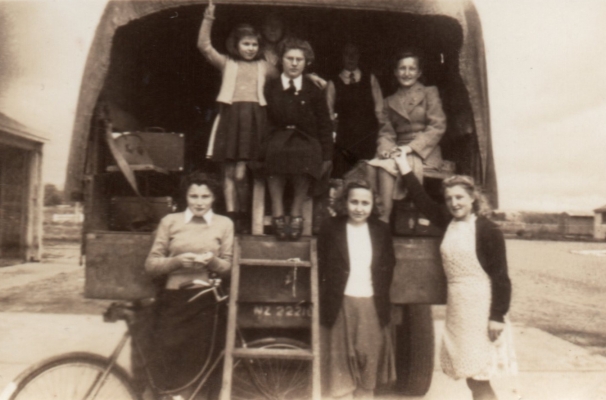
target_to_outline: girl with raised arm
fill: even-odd
[[[246,183],[247,163],[259,159],[260,145],[266,130],[267,119],[265,107],[266,101],[263,91],[267,77],[277,74],[276,67],[262,58],[261,43],[261,36],[251,25],[243,24],[233,29],[227,41],[228,55],[220,54],[212,45],[210,37],[212,25],[215,18],[215,6],[210,0],[200,29],[197,46],[209,62],[222,71],[222,84],[217,100],[220,105],[220,115],[216,133],[212,136],[209,150],[212,160],[224,163],[224,175],[223,188],[228,216],[234,220],[247,221],[249,212],[249,189]]]

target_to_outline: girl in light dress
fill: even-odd
[[[219,121],[211,138],[208,155],[215,161],[224,163],[224,173],[223,188],[228,217],[241,222],[249,220],[249,189],[247,184],[247,163],[257,161],[260,155],[261,145],[267,127],[266,102],[263,91],[267,77],[278,75],[274,65],[264,59],[261,49],[261,35],[249,24],[240,25],[233,29],[227,41],[228,55],[220,54],[212,45],[210,37],[213,22],[215,18],[215,6],[211,0],[205,12],[198,39],[198,48],[211,64],[222,71],[222,84],[217,100],[220,105]]]
[[[446,208],[435,203],[425,192],[409,164],[405,152],[392,156],[402,176],[402,180],[417,208],[437,226],[446,230],[440,249],[448,284],[448,291],[445,328],[440,355],[442,370],[453,379],[465,378],[475,400],[497,400],[496,395],[490,384],[490,378],[499,375],[516,375],[517,365],[512,339],[511,326],[506,318],[511,298],[511,282],[509,278],[504,237],[498,226],[486,217],[487,211],[484,198],[470,176],[456,175],[444,180],[443,185]]]

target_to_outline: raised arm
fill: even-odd
[[[212,25],[215,18],[214,14],[215,10],[215,5],[209,1],[209,5],[205,11],[203,21],[200,28],[197,46],[204,56],[212,65],[221,70],[223,70],[227,61],[227,57],[221,54],[212,46],[211,39],[211,35]]]
[[[426,127],[421,134],[417,135],[415,139],[411,141],[408,145],[411,149],[423,159],[427,158],[436,147],[446,131],[446,117],[443,110],[438,90],[436,87],[425,87],[426,105]]]

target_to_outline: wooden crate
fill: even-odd
[[[394,273],[390,294],[392,303],[401,304],[446,304],[446,297],[447,285],[439,251],[440,238],[408,238],[396,237],[394,241],[397,263]]]
[[[85,298],[131,300],[155,296],[156,289],[150,277],[144,270],[144,263],[152,245],[153,239],[151,233],[141,233],[100,231],[86,234]]]

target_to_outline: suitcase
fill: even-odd
[[[436,227],[417,210],[414,204],[406,200],[394,202],[393,212],[394,228],[395,235],[404,236],[424,236],[439,237],[443,235],[443,231]]]
[[[151,232],[156,228],[160,220],[166,215],[176,210],[176,205],[171,197],[112,197],[110,203],[110,211],[109,226],[111,231],[128,231]]]
[[[161,128],[148,128],[151,130],[132,132],[125,132],[115,140],[118,141],[127,141],[133,143],[125,143],[124,149],[120,150],[129,164],[134,165],[146,164],[150,162],[152,166],[164,171],[183,171],[184,167],[185,136],[183,133],[163,132]],[[108,170],[113,170],[117,168],[115,160],[112,160]]]

